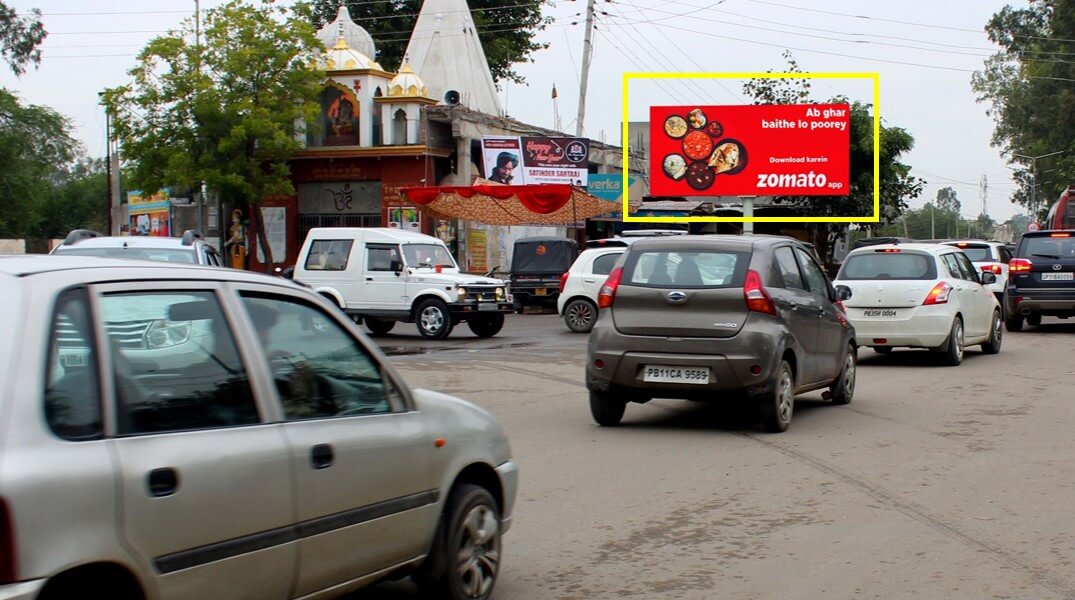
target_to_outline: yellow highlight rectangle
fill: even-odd
[[[673,223],[712,222],[841,222],[849,223],[862,222],[879,222],[880,203],[879,196],[879,153],[880,121],[879,110],[880,82],[879,73],[852,72],[848,73],[774,73],[748,72],[744,73],[664,72],[645,73],[637,72],[624,72],[623,77],[623,108],[622,137],[624,141],[622,152],[622,175],[623,189],[628,190],[629,156],[629,82],[634,79],[699,79],[703,78],[718,79],[795,78],[838,79],[873,79],[873,213],[872,217],[721,217],[630,217],[628,195],[624,194],[622,201],[623,222]]]

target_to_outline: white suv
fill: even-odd
[[[598,309],[597,297],[601,287],[605,282],[615,263],[624,253],[628,244],[617,240],[613,240],[607,245],[598,244],[582,252],[567,272],[560,277],[560,293],[557,303],[558,312],[570,330],[577,333],[586,333],[590,331],[597,319]]]
[[[1000,351],[1002,336],[1001,306],[987,285],[996,281],[993,272],[979,272],[963,252],[952,246],[908,243],[868,246],[851,251],[845,259],[834,282],[837,293],[856,332],[856,339],[861,346],[871,346],[879,353],[887,353],[895,347],[929,348],[939,353],[945,365],[959,365],[963,359],[965,346],[981,344],[984,354],[994,354]]]
[[[979,271],[993,273],[996,277],[996,281],[987,286],[994,294],[1003,307],[1003,296],[1008,280],[1009,263],[1012,258],[1012,254],[1003,242],[975,240],[954,240],[943,243],[959,248]]]
[[[398,321],[416,323],[420,336],[444,340],[458,323],[465,321],[476,336],[484,338],[495,336],[503,327],[505,316],[514,309],[502,280],[462,273],[445,244],[435,237],[387,228],[315,228],[310,230],[300,252],[292,278],[329,299],[358,321],[363,321],[373,335],[386,335]]]
[[[435,392],[409,388],[384,355],[343,313],[309,290],[284,279],[235,270],[101,258],[32,256],[0,256],[0,299],[7,313],[0,325],[0,505],[0,598],[7,600],[215,598],[241,599],[333,597],[387,577],[414,574],[426,597],[489,599],[500,565],[501,536],[510,526],[519,475],[504,431],[493,415],[467,402]],[[131,306],[163,325],[151,335],[140,317],[128,323]],[[146,354],[137,332],[161,338],[154,354]]]

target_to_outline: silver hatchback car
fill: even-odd
[[[333,597],[385,578],[412,574],[430,597],[486,599],[491,593],[500,567],[501,535],[510,525],[518,477],[505,432],[491,414],[458,398],[408,387],[390,363],[346,316],[306,289],[284,279],[231,270],[88,257],[0,256],[0,299],[7,313],[0,325],[0,483],[0,600],[85,597],[237,599]]]

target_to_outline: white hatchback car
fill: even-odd
[[[489,599],[500,567],[501,537],[511,523],[518,473],[506,435],[493,415],[460,399],[407,386],[393,366],[346,315],[317,294],[287,280],[236,270],[95,257],[0,256],[0,298],[7,314],[0,325],[0,497],[0,600],[215,598],[241,599],[334,597],[384,578],[414,574],[428,597]]]
[[[1012,254],[1003,242],[976,240],[954,240],[943,243],[959,248],[979,271],[993,273],[996,277],[996,282],[987,286],[994,294],[1003,308],[1003,295],[1007,286],[1009,265],[1012,258]]]
[[[616,262],[624,253],[629,243],[611,239],[607,245],[596,245],[582,252],[567,272],[560,277],[560,293],[557,303],[558,312],[570,330],[577,333],[588,333],[592,328],[598,316],[598,294]]]
[[[996,276],[990,272],[979,273],[964,253],[953,246],[911,243],[870,246],[854,250],[846,257],[834,282],[848,318],[854,326],[860,345],[873,347],[877,352],[886,353],[897,347],[928,348],[942,354],[944,364],[959,365],[963,359],[965,346],[980,344],[985,354],[999,353],[1002,340],[1001,306],[987,285],[994,283]]]

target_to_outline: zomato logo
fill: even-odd
[[[828,186],[834,189],[838,189],[836,186],[842,187],[842,183],[836,182],[830,185],[825,174],[811,171],[809,173],[791,174],[785,174],[763,173],[757,175],[757,188],[820,188]]]

